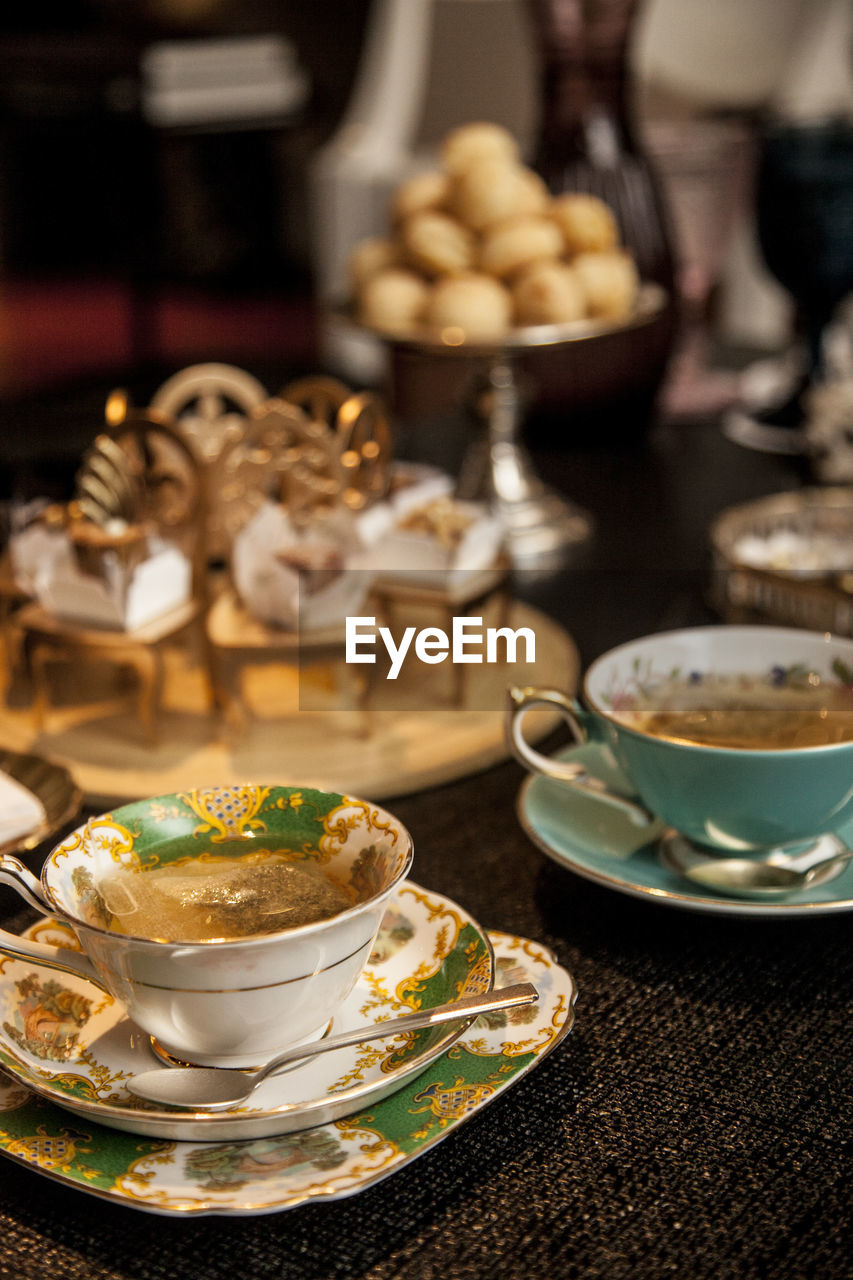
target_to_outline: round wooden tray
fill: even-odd
[[[202,671],[187,649],[177,647],[166,652],[166,675],[155,744],[149,745],[134,714],[134,687],[112,688],[109,697],[102,697],[103,669],[91,675],[82,667],[55,668],[55,695],[44,729],[39,733],[20,673],[6,674],[4,706],[0,707],[0,748],[37,753],[67,768],[90,804],[105,808],[117,802],[197,787],[247,782],[313,785],[380,800],[448,782],[487,768],[509,756],[504,734],[503,700],[509,683],[556,685],[571,692],[578,686],[579,660],[575,644],[565,630],[538,610],[516,602],[511,605],[509,625],[533,627],[537,641],[536,666],[472,666],[461,703],[453,704],[453,671],[444,666],[419,671],[407,688],[402,677],[393,690],[394,711],[379,680],[366,710],[298,711],[298,671],[280,661],[246,666],[241,673],[246,720],[238,733],[208,707]],[[542,737],[558,723],[552,714],[530,717],[530,737]],[[317,701],[332,673],[320,670],[315,675]]]

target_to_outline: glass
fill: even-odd
[[[734,402],[739,387],[736,373],[710,367],[709,352],[713,321],[713,297],[739,211],[747,206],[753,163],[753,136],[749,126],[732,119],[688,118],[680,120],[654,120],[646,123],[645,136],[665,190],[673,220],[677,258],[676,285],[679,304],[679,322],[676,348],[662,396],[663,409],[675,416],[695,416],[716,413]]]
[[[841,302],[853,289],[853,122],[839,119],[811,124],[782,124],[769,127],[763,135],[758,170],[756,206],[759,243],[768,269],[792,296],[807,345],[812,377],[821,369],[821,335]]]

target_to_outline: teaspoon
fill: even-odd
[[[532,984],[520,983],[412,1013],[289,1048],[255,1071],[231,1068],[195,1066],[156,1069],[140,1073],[126,1082],[128,1091],[147,1101],[201,1111],[220,1111],[245,1101],[260,1083],[290,1063],[339,1048],[432,1026],[461,1018],[473,1018],[485,1012],[532,1003],[538,999],[538,992]]]
[[[841,865],[853,858],[853,850],[848,850],[805,869],[797,869],[767,862],[756,862],[746,858],[726,858],[700,863],[684,869],[681,874],[701,886],[732,895],[745,897],[782,895],[805,890],[820,876],[824,876],[828,867]]]

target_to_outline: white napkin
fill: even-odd
[[[0,772],[0,848],[26,836],[44,822],[46,818],[44,807],[35,795],[6,773]]]

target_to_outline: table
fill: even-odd
[[[452,784],[397,798],[391,806],[415,835],[415,879],[459,901],[487,927],[522,934],[550,946],[579,983],[577,1022],[572,1034],[530,1074],[405,1171],[349,1199],[257,1218],[157,1219],[56,1186],[0,1158],[0,1274],[112,1280],[249,1276],[307,1280],[332,1278],[440,1280],[653,1280],[675,1274],[695,1280],[845,1280],[851,1273],[849,1217],[850,1133],[853,1123],[852,953],[846,915],[773,921],[697,915],[640,902],[579,879],[538,853],[513,816],[523,770],[510,762]],[[707,525],[725,505],[802,483],[798,462],[750,453],[723,439],[715,423],[659,425],[634,447],[537,450],[537,464],[553,484],[594,513],[598,539],[574,567],[553,577],[531,575],[516,589],[539,608],[547,607],[571,630],[585,663],[615,643],[651,630],[709,621]],[[4,889],[0,907],[18,909]]]

